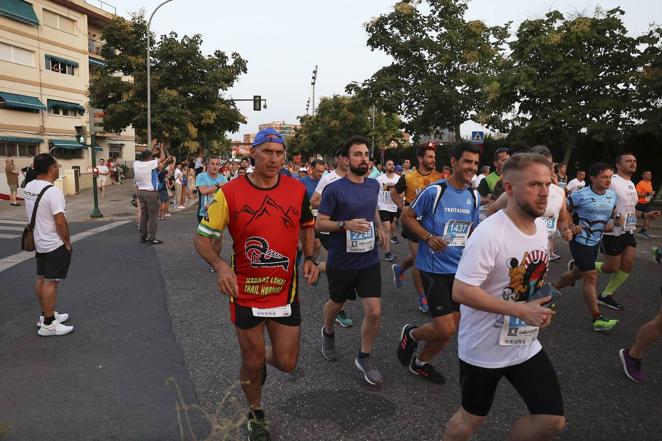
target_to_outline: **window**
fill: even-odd
[[[28,66],[34,66],[34,52],[29,50],[24,49],[4,43],[0,42],[0,60],[11,62]]]
[[[30,144],[14,143],[0,142],[0,157],[34,157],[38,152],[38,145]]]
[[[78,116],[78,112],[74,109],[58,107],[59,106],[52,106],[54,107],[49,107],[48,112],[49,114],[63,116],[77,117]]]
[[[73,34],[75,30],[75,21],[71,19],[55,13],[44,9],[43,12],[43,16],[44,24],[50,27],[54,28]]]
[[[68,149],[54,148],[52,151],[53,156],[59,159],[64,159],[62,160],[71,159],[82,159],[83,157],[84,149],[78,149],[72,150]]]
[[[77,67],[77,62],[70,62],[66,60],[58,59],[54,58],[50,56],[46,56],[46,61],[45,65],[46,69],[54,72],[73,76],[75,72],[75,67]]]
[[[118,146],[110,145],[109,147],[109,151],[108,156],[111,158],[117,159],[122,157],[122,146]]]

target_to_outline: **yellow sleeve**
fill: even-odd
[[[206,215],[198,226],[197,233],[202,236],[214,238],[221,238],[222,232],[226,227],[229,219],[229,208],[222,189],[216,192],[216,193],[207,210],[207,214]]]

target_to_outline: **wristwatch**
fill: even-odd
[[[428,233],[428,235],[425,239],[424,242],[427,243],[429,239],[433,237],[433,234],[432,233]]]
[[[345,221],[338,221],[337,224],[339,230],[343,230],[345,226]]]
[[[304,260],[308,260],[312,262],[313,262],[314,265],[317,266],[319,265],[319,262],[315,260],[314,256],[306,256],[305,255]]]

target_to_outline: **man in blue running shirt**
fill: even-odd
[[[568,195],[567,206],[573,214],[573,223],[570,227],[574,235],[569,244],[574,261],[569,261],[569,271],[563,274],[558,282],[554,283],[558,290],[573,284],[578,279],[583,279],[583,293],[585,301],[591,313],[593,329],[598,332],[611,330],[617,324],[619,320],[608,320],[600,312],[597,301],[596,287],[597,283],[597,272],[595,263],[603,233],[612,229],[619,219],[612,220],[615,214],[616,194],[609,189],[613,171],[607,163],[595,163],[589,169],[591,185]]]
[[[466,240],[479,221],[479,194],[471,187],[471,180],[475,176],[479,163],[479,148],[468,142],[461,142],[453,147],[451,163],[455,172],[447,179],[442,179],[426,187],[409,207],[404,207],[402,221],[406,228],[419,239],[419,250],[416,256],[416,267],[420,272],[424,290],[432,320],[420,327],[410,324],[404,325],[397,353],[400,363],[412,373],[433,382],[441,384],[445,382],[444,376],[434,368],[430,362],[433,357],[443,349],[456,331],[460,317],[458,304],[452,300],[452,285]],[[419,356],[415,355],[419,341],[426,342]]]

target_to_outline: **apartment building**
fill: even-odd
[[[80,173],[78,189],[91,186],[91,150],[75,142],[75,126],[90,126],[90,111],[97,129],[102,130],[103,111],[90,108],[88,94],[90,75],[105,62],[100,55],[102,29],[114,18],[115,8],[103,1],[85,0],[1,0],[0,5],[0,197],[8,192],[4,171],[4,159],[11,156],[19,167],[25,167],[36,154],[52,151],[62,166],[61,175],[73,176],[72,170],[77,168]],[[135,136],[132,127],[119,134],[99,132],[96,138],[96,158],[112,157],[131,162],[135,159]],[[74,191],[69,183],[63,186],[67,194]]]

